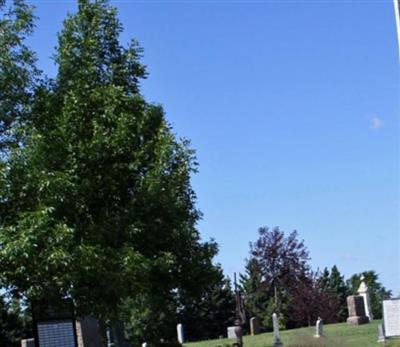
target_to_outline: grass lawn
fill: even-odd
[[[281,339],[285,347],[373,347],[385,346],[396,347],[400,347],[400,339],[391,339],[385,344],[377,342],[378,336],[378,325],[381,321],[375,320],[368,324],[357,326],[350,326],[345,323],[333,324],[324,326],[324,333],[325,337],[317,339],[312,337],[315,332],[315,327],[281,331]],[[254,336],[244,336],[244,347],[273,347],[273,333],[265,333]],[[234,340],[230,339],[220,339],[218,340],[211,340],[192,343],[185,343],[183,347],[224,347],[231,346]]]

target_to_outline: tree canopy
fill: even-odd
[[[3,78],[0,82],[20,91],[21,97],[15,93],[2,98],[2,127],[1,141],[8,154],[1,156],[0,199],[0,251],[1,283],[11,293],[21,295],[29,300],[43,300],[53,305],[63,298],[72,298],[78,314],[93,314],[103,320],[119,319],[121,305],[129,299],[134,302],[144,295],[162,299],[164,303],[180,295],[197,295],[215,274],[211,261],[217,250],[215,242],[201,242],[196,225],[201,215],[195,206],[196,197],[189,180],[197,165],[194,153],[187,140],[177,139],[166,119],[161,106],[147,102],[140,92],[140,81],[146,77],[146,69],[140,61],[142,50],[134,40],[126,48],[118,42],[122,27],[115,10],[104,0],[79,0],[78,12],[67,17],[58,38],[58,45],[55,56],[58,72],[54,79],[35,80],[34,54],[26,48],[21,38],[33,29],[32,9],[19,0],[11,7],[14,20],[7,13],[0,24],[8,30],[2,30],[0,40],[5,41],[9,31],[15,38],[10,45],[0,45],[5,51],[0,62]],[[12,75],[20,71],[8,66],[11,62],[21,68],[21,81]],[[18,142],[6,141],[9,134],[19,134]]]

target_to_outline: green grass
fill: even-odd
[[[345,323],[333,324],[324,326],[324,337],[318,339],[312,337],[315,332],[315,327],[296,329],[281,331],[281,339],[285,347],[373,347],[385,346],[396,347],[400,347],[400,339],[391,339],[387,341],[386,345],[382,343],[377,343],[378,335],[378,324],[381,322],[376,320],[368,324],[357,326],[350,326]],[[244,336],[244,347],[273,347],[273,333],[265,333],[254,336]],[[235,340],[229,339],[220,339],[218,340],[212,340],[190,343],[185,343],[183,347],[227,347],[232,345]]]

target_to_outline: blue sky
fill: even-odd
[[[193,185],[198,197],[198,206],[205,216],[198,226],[203,239],[215,238],[221,248],[216,260],[222,264],[226,274],[232,277],[233,271],[242,271],[249,249],[249,242],[257,240],[257,229],[262,225],[279,226],[286,231],[297,229],[309,248],[314,268],[337,265],[346,277],[354,273],[372,269],[377,271],[383,284],[398,294],[400,290],[400,110],[399,63],[392,1],[173,1],[127,1],[111,1],[118,8],[125,30],[121,41],[125,43],[134,36],[146,50],[143,61],[148,67],[149,77],[143,84],[142,91],[149,101],[163,104],[168,119],[177,134],[190,139],[198,157],[200,171],[193,179]],[[40,67],[52,77],[56,69],[50,58],[56,44],[56,35],[67,12],[75,12],[75,1],[38,1],[32,1],[40,18],[31,45],[38,53]]]

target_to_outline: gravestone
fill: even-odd
[[[35,342],[35,347],[77,347],[77,335],[75,321],[73,314],[73,304],[71,300],[62,300],[55,306],[50,306],[44,302],[38,302],[32,303],[32,315],[34,328]]]
[[[21,340],[21,347],[35,347],[35,340],[32,338],[28,339],[25,339]]]
[[[184,343],[184,333],[183,326],[180,322],[177,326],[177,338],[179,343],[182,344]]]
[[[385,342],[386,340],[383,324],[379,324],[378,327],[378,338],[377,342],[382,343],[380,342]]]
[[[74,319],[60,319],[58,320],[51,320],[38,322],[37,324],[38,346],[41,347],[77,347]]]
[[[315,338],[319,338],[323,336],[323,322],[321,318],[319,316],[318,319],[316,323],[316,334],[314,336]]]
[[[252,336],[253,336],[260,333],[260,322],[258,318],[259,317],[252,317],[250,320],[250,331]]]
[[[365,315],[364,300],[362,296],[360,296],[352,295],[347,297],[347,302],[349,314],[349,316],[347,319],[347,323],[351,325],[358,325],[365,324],[369,322],[369,318]]]
[[[78,347],[101,347],[103,346],[100,329],[99,328],[99,323],[97,319],[93,317],[87,316],[80,319],[76,322],[76,326],[78,341]]]
[[[278,347],[283,346],[280,337],[279,326],[279,322],[278,317],[276,313],[273,313],[272,317],[273,323],[274,342],[274,346]]]
[[[394,299],[390,300],[383,300],[383,312],[384,328],[385,336],[387,337],[400,336],[400,299]]]
[[[227,338],[232,339],[236,339],[235,326],[230,326],[232,327],[228,327],[227,330]]]
[[[365,282],[365,278],[362,274],[361,278],[361,282],[358,290],[358,294],[363,297],[365,312],[365,314],[369,319],[371,321],[373,320],[373,316],[371,308],[370,299],[368,289],[368,287]]]

